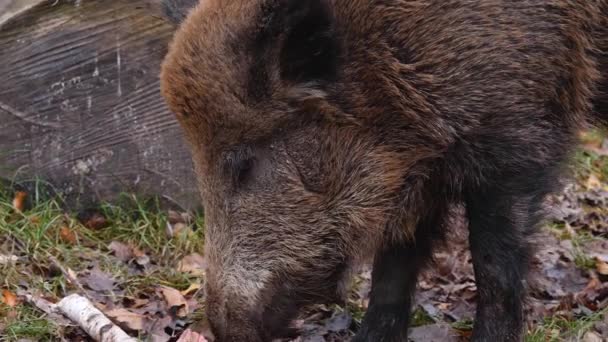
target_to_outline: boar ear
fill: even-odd
[[[284,23],[287,35],[280,53],[280,63],[281,77],[286,80],[300,82],[322,80],[328,80],[334,77],[337,71],[339,54],[339,46],[334,27],[334,18],[330,0],[286,0]]]
[[[199,0],[161,0],[160,2],[162,11],[165,18],[176,25],[181,23],[187,16],[190,10],[196,6],[199,2]]]

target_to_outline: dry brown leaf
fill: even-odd
[[[135,255],[132,247],[126,244],[116,241],[112,241],[108,247],[114,254],[118,259],[124,262],[127,262],[132,259]]]
[[[585,184],[586,188],[589,189],[599,189],[601,186],[601,182],[596,175],[592,173],[587,180]]]
[[[99,230],[108,227],[109,223],[103,213],[97,210],[93,209],[89,209],[82,212],[78,214],[78,220],[86,227],[92,230]]]
[[[199,283],[192,283],[194,284],[190,284],[190,286],[185,290],[181,291],[181,293],[183,296],[187,296],[192,293],[200,289],[201,288],[201,284]]]
[[[583,337],[582,342],[600,342],[604,341],[601,336],[600,336],[594,332],[590,331],[587,331]]]
[[[122,325],[130,329],[139,331],[144,329],[144,324],[146,317],[140,314],[138,314],[122,308],[119,308],[104,312],[106,315]]]
[[[167,315],[160,318],[148,319],[146,323],[144,331],[148,334],[147,341],[152,342],[167,342],[172,341],[172,336],[168,335],[166,331],[172,332],[175,326],[173,318]]]
[[[449,325],[445,324],[431,324],[418,327],[412,328],[410,332],[409,340],[416,342],[439,341],[459,341],[456,333]]]
[[[182,223],[176,223],[173,228],[174,236],[178,235],[182,233],[190,233],[191,231],[189,227],[186,224]]]
[[[67,226],[63,226],[60,230],[60,237],[63,242],[71,244],[75,244],[77,240],[77,236],[76,233]]]
[[[168,237],[175,237],[179,235],[183,235],[187,236],[192,233],[192,228],[184,223],[179,222],[174,224],[167,222],[166,231]]]
[[[440,310],[448,310],[450,308],[451,304],[449,303],[440,303],[437,305]]]
[[[136,257],[141,257],[146,255],[146,253],[137,247],[135,246],[130,246],[132,247],[133,255]]]
[[[2,303],[10,307],[15,307],[19,302],[18,298],[17,298],[16,294],[6,289],[2,290]]]
[[[185,317],[188,315],[189,311],[188,305],[186,300],[182,294],[177,290],[173,288],[165,286],[161,286],[160,289],[170,309],[174,311],[177,317]]]
[[[149,299],[139,298],[135,298],[127,296],[125,296],[122,301],[123,305],[127,308],[132,308],[134,309],[143,307],[149,304],[150,300]]]
[[[206,267],[206,262],[203,256],[197,253],[193,253],[185,257],[179,262],[178,267],[178,271],[191,274],[196,276],[200,276],[204,275],[204,271]]]
[[[564,232],[562,238],[563,239],[572,239],[578,235],[577,233],[570,224],[571,223],[565,222],[564,228]]]
[[[144,252],[140,249],[134,246],[132,246],[133,255],[135,256],[135,261],[138,265],[143,266],[145,266],[150,263],[150,257]]]
[[[168,213],[168,223],[172,224],[173,225],[177,223],[186,223],[183,216],[178,212],[173,210],[169,210]]]
[[[97,267],[96,267],[91,270],[87,276],[83,278],[83,283],[91,289],[91,290],[104,292],[107,291],[112,291],[114,288],[115,281],[110,275],[104,272]]]
[[[168,221],[170,224],[183,223],[188,224],[192,222],[193,220],[192,216],[187,212],[178,212],[173,210],[169,210],[168,213]]]
[[[184,331],[177,341],[178,342],[208,342],[208,341],[203,335],[189,329],[185,330],[187,331]]]
[[[596,269],[599,274],[604,275],[608,275],[608,263],[601,259],[596,257]]]
[[[14,195],[13,203],[13,208],[18,212],[22,212],[25,208],[25,200],[27,197],[27,193],[23,191],[16,191]]]
[[[581,130],[577,134],[582,144],[582,146],[587,147],[600,148],[602,144],[604,139],[603,139],[602,135],[594,134],[594,132],[593,131],[585,130]]]

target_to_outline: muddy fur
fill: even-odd
[[[521,341],[523,334],[523,281],[531,251],[529,237],[542,218],[540,203],[552,191],[576,140],[576,132],[588,123],[608,123],[608,0],[308,0],[203,0],[191,11],[178,30],[162,68],[162,93],[179,121],[191,148],[207,219],[207,315],[218,341],[264,341],[289,334],[289,322],[305,305],[341,300],[352,269],[362,262],[374,258],[371,303],[355,341],[406,341],[409,311],[418,271],[428,263],[434,243],[441,240],[453,205],[464,204],[470,228],[470,241],[478,289],[478,306],[473,341]],[[185,10],[192,1],[167,1],[166,8]]]

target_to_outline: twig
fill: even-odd
[[[88,298],[87,292],[82,285],[78,280],[75,275],[74,272],[67,268],[62,265],[54,256],[47,252],[47,256],[52,263],[58,268],[59,268],[62,273],[67,280],[77,288],[80,293]]]
[[[58,268],[69,282],[74,285],[83,296],[89,297],[86,291],[82,285],[78,280],[72,270],[67,268],[56,258],[51,254],[47,251],[45,253],[48,258],[54,266]],[[13,242],[21,252],[27,252],[27,249],[24,243],[19,240],[15,235],[8,231],[8,236]],[[27,258],[34,262],[35,264],[35,260],[33,258]],[[1,259],[0,264],[2,264]]]
[[[8,239],[10,239],[20,252],[26,252],[27,250],[27,249],[24,243],[17,238],[12,232],[8,231],[5,233],[7,233]]]

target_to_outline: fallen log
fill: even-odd
[[[162,18],[153,0],[110,1],[96,0],[81,1],[55,0],[49,1],[9,0],[0,2],[0,29],[0,166],[0,178],[23,181],[40,178],[52,185],[54,192],[61,194],[72,207],[81,208],[102,200],[116,200],[122,192],[159,196],[178,208],[192,209],[198,201],[191,160],[176,121],[165,105],[159,91],[159,69],[175,27]]]

